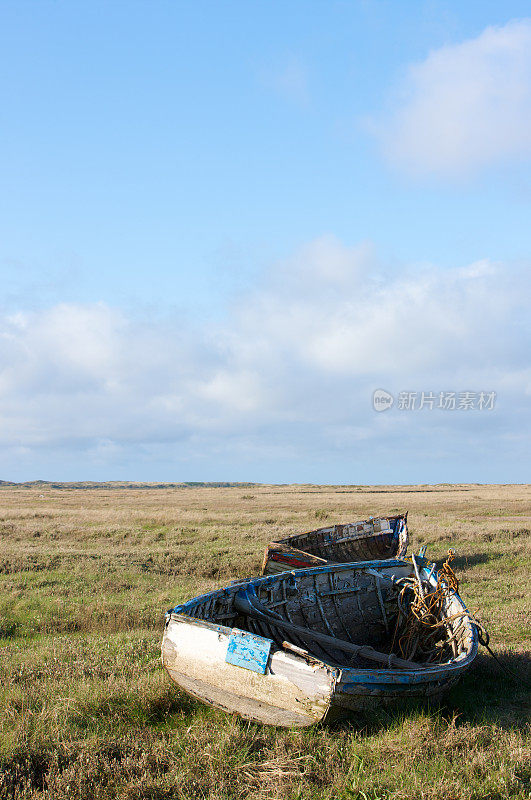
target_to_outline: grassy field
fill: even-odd
[[[0,798],[128,798],[235,798],[297,798],[367,800],[433,800],[529,798],[531,786],[531,753],[529,733],[530,631],[528,584],[531,517],[531,493],[527,486],[354,487],[271,486],[151,489],[1,488],[0,499]],[[258,571],[264,547],[269,540],[323,525],[409,509],[411,549],[427,543],[429,556],[440,561],[453,546],[463,598],[490,630],[492,646],[505,665],[522,676],[518,682],[507,677],[488,654],[478,658],[475,669],[449,694],[443,707],[348,721],[332,729],[283,730],[255,725],[206,707],[182,694],[161,670],[159,652],[164,610],[191,596]]]

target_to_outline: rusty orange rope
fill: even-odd
[[[470,623],[476,627],[479,643],[484,646],[503,671],[520,684],[529,685],[526,681],[502,663],[489,646],[490,637],[483,624],[477,619],[476,614],[464,610],[449,616],[443,616],[443,606],[453,594],[458,593],[459,581],[450,565],[455,556],[455,551],[450,548],[446,560],[438,572],[436,588],[429,592],[427,585],[423,586],[414,561],[416,575],[401,579],[402,588],[398,596],[398,615],[393,636],[391,651],[395,651],[395,644],[399,655],[410,660],[415,656],[417,660],[427,663],[442,662],[444,657],[450,655],[448,649],[451,644],[454,656],[458,655],[456,641],[460,625],[456,629],[450,624],[467,616]]]
[[[397,643],[401,657],[411,660],[417,652],[426,662],[441,661],[447,651],[447,647],[451,644],[455,655],[457,651],[455,642],[456,632],[449,637],[445,634],[452,621],[467,615],[466,611],[454,615],[443,617],[442,613],[445,602],[458,591],[459,582],[450,564],[455,557],[455,552],[449,549],[447,558],[438,573],[436,589],[428,592],[423,586],[419,576],[406,579],[398,597],[399,613],[395,628],[392,645],[392,651]]]

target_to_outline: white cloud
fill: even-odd
[[[385,154],[390,162],[418,175],[462,176],[494,163],[531,157],[531,19],[510,22],[502,27],[488,27],[478,37],[433,51],[422,63],[412,66],[403,85],[392,102],[390,112],[371,126],[379,139]]]
[[[457,446],[483,446],[483,427],[490,424],[486,415],[476,415],[468,432],[462,416],[373,414],[370,405],[372,390],[495,390],[504,394],[506,411],[503,418],[504,435],[523,426],[520,417],[531,388],[528,360],[530,341],[525,303],[529,280],[526,270],[484,261],[449,270],[407,267],[393,273],[379,263],[370,244],[347,248],[331,236],[310,243],[270,271],[260,286],[237,299],[227,322],[216,328],[192,329],[181,320],[142,320],[102,304],[62,304],[40,311],[18,313],[0,319],[0,442],[3,470],[20,459],[20,447],[31,453],[70,452],[95,465],[121,463],[134,464],[165,449],[181,457],[222,463],[228,452],[258,464],[263,457],[312,461],[338,451],[378,459],[390,448],[446,446],[453,436]]]
[[[276,360],[281,353],[285,361],[325,375],[349,378],[407,374],[454,363],[473,365],[489,347],[497,352],[506,347],[517,323],[507,317],[519,304],[516,287],[508,286],[505,270],[487,261],[452,270],[405,268],[397,275],[388,274],[378,266],[370,245],[348,249],[332,238],[322,238],[305,247],[288,262],[281,265],[251,301],[243,306],[237,319],[237,335],[232,347],[247,364],[258,353],[262,364]],[[501,319],[508,322],[505,334]]]
[[[262,385],[256,370],[231,370],[226,368],[217,371],[206,380],[197,384],[195,388],[198,396],[218,404],[225,412],[229,410],[237,413],[255,410],[261,406],[268,393],[268,385]]]

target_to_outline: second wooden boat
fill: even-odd
[[[288,570],[321,566],[330,563],[345,563],[376,559],[404,558],[408,544],[407,513],[383,518],[374,518],[354,523],[338,524],[299,534],[271,543],[266,549],[262,566],[262,574],[271,574]]]

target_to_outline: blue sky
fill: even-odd
[[[3,479],[254,480],[268,482],[521,482],[529,479],[529,269],[531,254],[531,22],[528,4],[412,2],[153,2],[18,2],[0,4],[0,37],[2,145],[0,155],[0,469]],[[399,409],[399,392],[496,391],[493,410]],[[388,389],[397,399],[392,409],[376,414],[370,402],[376,388]]]

